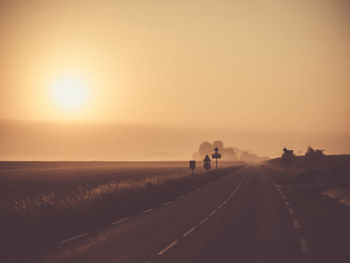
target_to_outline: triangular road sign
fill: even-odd
[[[203,161],[204,162],[208,163],[212,161],[211,160],[208,155],[206,155]]]

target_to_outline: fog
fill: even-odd
[[[198,149],[203,140],[212,142],[218,139],[223,141],[225,147],[237,147],[262,156],[274,157],[280,155],[284,146],[295,150],[296,154],[304,154],[308,145],[327,150],[325,154],[338,154],[350,152],[350,143],[348,139],[349,134],[297,133],[260,132],[248,131],[239,131],[219,129],[208,129],[178,128],[174,126],[167,126],[136,124],[90,123],[75,123],[19,121],[0,121],[0,160],[108,160],[117,161],[124,160],[128,161],[169,160],[189,160]]]

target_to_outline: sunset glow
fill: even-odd
[[[74,110],[78,110],[86,104],[88,99],[89,93],[88,87],[86,83],[81,79],[75,76],[63,76],[55,81],[50,88],[51,88],[52,97],[56,105],[60,108],[64,110],[72,111]]]

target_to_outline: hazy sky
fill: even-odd
[[[301,132],[339,136],[350,135],[350,10],[348,1],[333,0],[253,1],[246,0],[236,1],[180,1],[152,0],[133,1],[45,0],[41,1],[21,0],[0,0],[0,119],[67,121],[101,121],[121,123],[139,123],[169,125],[181,128],[206,129],[210,127],[238,131],[261,132]],[[51,88],[67,75],[79,79],[87,90],[84,103],[76,109],[67,109],[56,103]]]

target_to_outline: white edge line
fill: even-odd
[[[201,224],[205,223],[208,219],[208,217],[205,218],[198,223]]]
[[[173,242],[169,244],[169,245],[159,252],[157,253],[159,256],[165,253],[166,252],[178,243],[178,241],[173,241]]]
[[[71,238],[66,239],[58,242],[61,244],[62,244],[78,239],[85,236],[89,235],[89,233],[87,232],[73,237]]]
[[[197,227],[195,226],[193,227],[183,234],[182,236],[185,237],[195,230]]]
[[[296,229],[300,229],[300,225],[296,219],[295,221],[294,219],[293,224]]]
[[[302,238],[302,239],[299,240],[300,245],[303,252],[306,253],[309,251],[309,250],[306,240]]]
[[[145,210],[141,213],[146,213],[150,212],[154,210],[154,208],[150,208],[150,209]]]
[[[126,221],[130,220],[130,217],[127,217],[113,222],[111,224],[113,225],[122,223]]]

